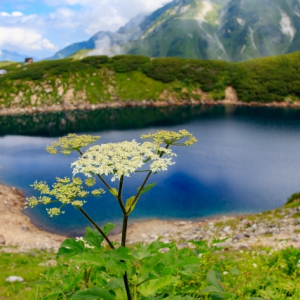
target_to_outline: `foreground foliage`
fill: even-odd
[[[258,297],[263,299],[286,300],[296,300],[300,298],[300,269],[299,262],[300,250],[292,248],[274,252],[270,249],[243,250],[232,252],[213,252],[198,244],[195,249],[184,248],[179,251],[173,243],[166,245],[158,241],[147,246],[139,245],[132,245],[127,253],[120,248],[117,255],[130,257],[129,265],[133,265],[131,277],[132,283],[142,282],[142,278],[148,277],[148,281],[144,285],[137,286],[137,299],[200,299],[204,300],[225,299],[247,299]],[[41,253],[34,256],[27,254],[5,254],[0,252],[2,271],[0,277],[0,299],[28,300],[49,299],[55,300],[62,299],[124,299],[123,285],[122,281],[115,278],[119,268],[128,268],[127,265],[122,267],[116,255],[110,261],[107,256],[110,250],[102,246],[89,253],[87,248],[83,246],[84,242],[77,242],[68,239],[63,245],[75,244],[77,250],[67,253],[62,253],[64,247],[61,248],[57,267],[41,267],[37,265],[53,255]],[[12,273],[22,276],[26,283],[8,283],[3,280]],[[171,249],[163,255],[158,248],[167,246]],[[83,237],[91,242],[92,231],[89,228],[87,236]],[[94,255],[99,255],[98,262],[88,260]],[[159,296],[155,297],[151,294],[155,291]],[[87,294],[91,292],[95,294],[88,297]],[[184,266],[181,262],[187,262]],[[116,270],[112,269],[117,266]]]

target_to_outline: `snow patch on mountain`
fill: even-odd
[[[203,1],[202,3],[204,7],[202,8],[201,12],[197,15],[196,15],[195,19],[199,22],[201,22],[199,23],[205,22],[205,18],[209,12],[213,10],[213,6],[211,2],[207,1]]]
[[[237,22],[242,26],[246,25],[245,24],[245,20],[238,18],[237,17]]]
[[[255,44],[254,37],[254,32],[253,30],[250,26],[248,27],[249,31],[249,35],[251,43],[254,49],[257,51],[257,48]]]
[[[190,6],[191,5],[186,5],[188,6],[184,6],[179,9],[179,13],[181,14],[184,13],[189,10]]]
[[[290,41],[292,41],[295,35],[296,31],[296,29],[292,26],[291,21],[291,20],[287,14],[284,11],[280,10],[281,17],[282,17],[280,22],[281,30],[283,34],[291,36],[290,37]]]

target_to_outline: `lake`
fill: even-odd
[[[175,165],[170,167],[167,172],[163,172],[151,177],[149,182],[157,182],[157,186],[141,197],[135,210],[130,217],[132,221],[148,218],[175,219],[197,219],[215,215],[261,212],[281,206],[291,194],[300,190],[300,110],[289,108],[271,108],[208,106],[187,106],[183,107],[106,109],[97,111],[78,111],[21,116],[12,116],[0,117],[0,181],[5,184],[16,186],[28,196],[36,194],[29,185],[36,180],[52,183],[56,176],[71,176],[70,164],[79,157],[75,154],[67,157],[62,155],[52,156],[45,151],[45,147],[61,136],[71,132],[101,135],[99,143],[116,142],[135,139],[140,141],[138,136],[161,129],[177,131],[181,129],[186,129],[195,135],[199,142],[190,147],[174,147],[173,151],[178,154]],[[45,206],[24,211],[36,225],[50,231],[70,235],[79,235],[88,224],[82,215],[72,207],[67,207],[65,215],[50,219],[45,211]],[[110,193],[106,193],[102,198],[90,198],[85,206],[86,211],[101,225],[109,221],[119,224],[121,217],[121,212],[116,201]],[[125,179],[124,198],[132,196],[143,181],[143,173]]]

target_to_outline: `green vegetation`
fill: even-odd
[[[242,63],[231,63],[220,61],[183,59],[179,58],[163,58],[151,60],[147,57],[135,55],[122,55],[111,58],[104,56],[87,57],[81,60],[68,59],[52,61],[45,61],[23,66],[12,64],[7,66],[8,74],[0,77],[0,108],[9,107],[22,107],[59,104],[66,102],[75,105],[87,103],[96,103],[120,101],[136,101],[147,100],[176,101],[193,99],[197,100],[202,99],[204,91],[207,99],[225,99],[225,87],[232,86],[236,91],[239,99],[244,102],[256,101],[266,103],[274,101],[288,101],[292,103],[300,98],[300,52],[291,54],[253,60]]]
[[[213,292],[220,294],[225,297],[219,299],[243,299],[247,300],[252,297],[259,297],[263,299],[286,300],[297,300],[300,296],[300,268],[298,260],[300,259],[300,250],[292,248],[278,251],[273,251],[269,248],[225,252],[221,251],[213,252],[203,244],[199,243],[195,249],[189,249],[185,248],[178,250],[173,243],[166,245],[160,242],[154,242],[149,246],[133,245],[126,257],[131,256],[131,263],[134,267],[134,273],[147,270],[155,279],[161,272],[165,272],[165,280],[160,282],[152,289],[163,295],[169,294],[176,295],[165,299],[193,299],[214,300]],[[42,253],[8,254],[0,252],[0,263],[2,271],[0,275],[0,299],[24,300],[57,299],[69,299],[76,291],[78,296],[72,299],[102,299],[97,294],[92,298],[80,298],[78,294],[79,289],[91,289],[95,286],[100,286],[111,295],[112,299],[122,299],[120,291],[122,283],[113,278],[116,272],[105,264],[101,267],[98,263],[80,259],[79,254],[74,252],[72,259],[60,255],[57,267],[43,267],[37,265],[53,258],[52,254]],[[9,283],[4,280],[12,274],[24,277],[25,283]],[[140,290],[141,299],[157,299],[150,295],[145,298],[141,294],[149,293],[150,284]],[[165,255],[158,251],[166,246],[171,249],[170,255]],[[43,298],[52,291],[52,297]],[[182,261],[190,260],[188,264],[183,265]],[[103,254],[110,250],[102,248]],[[172,274],[175,278],[170,279],[168,274]],[[152,265],[155,260],[159,261],[156,265]],[[60,291],[64,291],[64,297]],[[78,246],[83,246],[78,242]],[[167,283],[171,283],[168,287]]]
[[[299,202],[300,198],[300,192],[298,192],[293,194],[287,199],[287,203],[285,204],[289,205],[287,204],[292,204],[296,202]]]
[[[6,299],[23,300],[39,299],[34,295],[41,293],[43,288],[38,286],[37,282],[42,280],[44,278],[39,274],[43,274],[46,271],[48,267],[44,266],[45,262],[55,259],[55,255],[52,253],[47,253],[39,251],[34,251],[27,253],[13,253],[17,249],[11,249],[12,253],[8,253],[2,252],[0,248],[0,266],[1,270],[0,275],[0,299],[2,300]],[[7,282],[4,280],[10,276],[19,276],[23,278],[25,282],[19,282],[13,283]]]
[[[13,64],[17,64],[15,62],[11,61],[0,61],[0,68],[3,68]]]

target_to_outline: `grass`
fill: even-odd
[[[11,61],[0,61],[0,68],[3,68],[13,64],[17,64],[15,62]]]
[[[178,288],[186,290],[197,287],[201,289],[209,285],[206,279],[206,275],[209,270],[216,270],[220,275],[222,285],[226,291],[231,293],[236,297],[233,299],[249,299],[251,294],[265,299],[292,300],[297,300],[300,296],[300,270],[295,259],[300,255],[299,250],[287,248],[289,249],[274,252],[268,248],[259,248],[249,251],[244,250],[213,253],[204,255],[197,272],[195,272],[195,278],[191,278],[182,282]],[[36,300],[40,299],[55,288],[42,282],[44,276],[41,274],[52,268],[41,267],[37,265],[49,259],[53,259],[53,254],[49,254],[41,252],[32,252],[35,254],[0,253],[0,265],[1,269],[0,278],[0,299],[27,300]],[[23,277],[25,281],[22,283],[11,283],[5,282],[5,278],[11,275],[15,275]],[[203,296],[203,299],[212,299],[208,296]],[[53,297],[50,299],[57,299],[59,298]]]
[[[39,264],[54,259],[55,255],[51,253],[47,253],[43,252],[33,251],[29,253],[5,253],[0,251],[0,299],[25,300],[36,299],[35,294],[40,292],[37,292],[38,287],[36,286],[36,282],[42,279],[41,273],[44,273],[47,268],[43,266],[39,266]],[[23,278],[25,282],[19,282],[11,283],[4,280],[10,276],[19,276]]]

